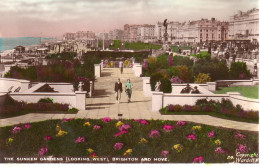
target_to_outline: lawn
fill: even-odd
[[[249,154],[258,153],[258,133],[256,132],[234,130],[180,121],[140,120],[123,120],[120,122],[108,118],[101,120],[70,119],[60,120],[51,120],[27,124],[21,124],[14,126],[0,127],[0,157],[2,162],[4,157],[27,157],[25,156],[34,157],[48,156],[61,157],[65,156],[82,157],[137,157],[158,158],[167,157],[170,163],[190,163],[194,162],[217,163],[226,163],[235,161],[229,158],[231,156],[236,156],[236,150],[240,152]]]
[[[224,94],[228,92],[238,92],[242,94],[240,95],[242,95],[249,98],[258,99],[259,97],[259,93],[258,95],[259,90],[259,86],[249,86],[245,87],[239,86],[241,87],[235,86],[231,86],[233,87],[221,87],[217,88],[220,89],[214,92],[216,94]]]
[[[136,42],[134,43],[125,42],[125,48],[135,50],[151,49],[157,50],[162,48],[162,47],[161,45],[157,45],[149,43]]]
[[[210,59],[211,58],[211,54],[206,51],[201,51],[200,54],[191,54],[190,56],[196,57],[199,58],[205,58],[206,60],[206,58]]]

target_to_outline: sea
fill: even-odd
[[[7,50],[11,50],[15,48],[15,47],[20,45],[25,46],[37,45],[41,43],[41,41],[47,40],[49,39],[53,39],[51,38],[32,37],[18,37],[16,38],[0,38],[0,52],[6,51]]]

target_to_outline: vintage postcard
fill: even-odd
[[[17,164],[40,164],[44,163],[55,164],[105,164],[109,165],[128,164],[198,165],[213,164],[229,165],[233,164],[240,165],[249,164],[253,166],[259,165],[259,5],[257,0],[112,0],[0,0],[0,165]]]

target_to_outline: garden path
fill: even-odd
[[[95,83],[95,96],[86,99],[86,110],[82,110],[75,114],[42,114],[32,113],[24,115],[0,120],[0,126],[6,126],[21,123],[35,122],[40,121],[52,119],[75,118],[100,119],[105,117],[109,117],[113,119],[118,119],[118,114],[123,114],[122,117],[124,119],[149,119],[170,120],[179,121],[177,120],[187,121],[214,126],[228,128],[232,129],[254,131],[258,131],[258,124],[241,122],[233,121],[214,117],[206,115],[162,115],[158,112],[151,112],[151,97],[144,97],[142,89],[142,78],[133,76],[132,69],[125,69],[122,75],[118,68],[103,68],[101,76]],[[120,104],[116,104],[115,101],[114,85],[118,78],[120,78],[123,85],[125,84],[127,79],[130,79],[133,84],[132,103],[127,103],[126,95],[124,91],[123,91]]]

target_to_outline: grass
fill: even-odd
[[[237,92],[241,93],[242,96],[249,98],[258,99],[259,97],[259,86],[238,86],[240,87],[236,86],[231,86],[233,87],[221,87],[217,88],[220,89],[214,92],[216,94],[224,94],[228,92]]]
[[[114,126],[117,122],[116,120],[106,123],[102,122],[102,120],[91,120],[77,119],[63,123],[61,120],[51,120],[33,123],[31,123],[31,129],[23,129],[20,133],[12,134],[11,131],[15,126],[1,127],[0,130],[0,157],[11,157],[15,156],[24,157],[38,157],[38,150],[43,147],[49,147],[49,152],[45,155],[47,156],[51,155],[55,157],[69,156],[78,157],[89,157],[86,151],[86,149],[90,148],[94,150],[98,157],[123,157],[122,154],[128,149],[133,149],[132,154],[128,157],[162,157],[161,152],[165,150],[169,151],[169,155],[168,158],[170,163],[192,163],[194,158],[203,155],[205,163],[226,163],[234,161],[232,160],[227,160],[228,154],[217,154],[213,151],[218,147],[214,142],[216,139],[220,139],[221,143],[221,148],[225,148],[230,152],[229,155],[235,156],[235,151],[239,143],[248,146],[248,153],[258,153],[258,132],[242,131],[204,125],[200,125],[202,129],[193,131],[192,126],[200,124],[188,123],[182,127],[178,126],[175,121],[170,121],[150,120],[148,125],[143,125],[132,120],[122,120],[122,123],[132,125],[128,133],[116,138],[112,136],[120,130]],[[68,134],[62,137],[57,137],[56,125],[58,124],[62,130],[68,132]],[[149,138],[149,131],[156,129],[160,131],[160,137],[156,138]],[[170,132],[165,132],[162,127],[164,124],[170,124],[176,127]],[[125,144],[122,150],[116,151],[113,147],[116,142],[121,142]],[[86,138],[86,142],[77,144],[73,141],[80,136],[84,136]],[[180,144],[185,148],[179,153],[172,148],[175,144]],[[185,136],[191,133],[196,134],[197,140],[188,140]],[[246,139],[238,139],[234,136],[238,133],[246,134]],[[208,138],[208,133],[215,130],[216,136],[212,138]],[[99,130],[93,130],[93,125],[99,125],[103,127]],[[140,144],[139,142],[141,138],[145,138],[149,142]],[[47,141],[43,139],[47,135],[52,136],[52,140]],[[87,121],[91,122],[91,126],[82,126]],[[13,138],[13,142],[6,144],[9,137]],[[20,127],[24,127],[23,125],[19,125]]]
[[[206,51],[201,51],[200,54],[193,54],[189,55],[194,57],[207,59],[208,57],[208,59],[211,58],[211,54]]]
[[[161,45],[157,45],[149,43],[136,42],[134,43],[125,42],[125,48],[135,50],[151,49],[157,50],[162,48],[162,47]]]
[[[118,49],[119,48],[120,49],[122,45],[121,40],[114,40],[113,45],[108,48],[113,49]]]
[[[179,53],[179,47],[175,45],[173,46],[171,46],[171,47],[173,51],[174,52]],[[190,50],[191,48],[191,46],[182,46],[182,50]]]
[[[160,111],[162,115],[207,115],[219,118],[230,120],[244,122],[253,123],[257,123],[257,124],[259,123],[259,119],[255,119],[255,120],[243,118],[237,117],[230,115],[225,115],[220,113],[214,112],[208,112],[204,111],[198,112],[189,112],[185,111],[177,112],[171,112],[167,110],[162,110],[164,111]]]

